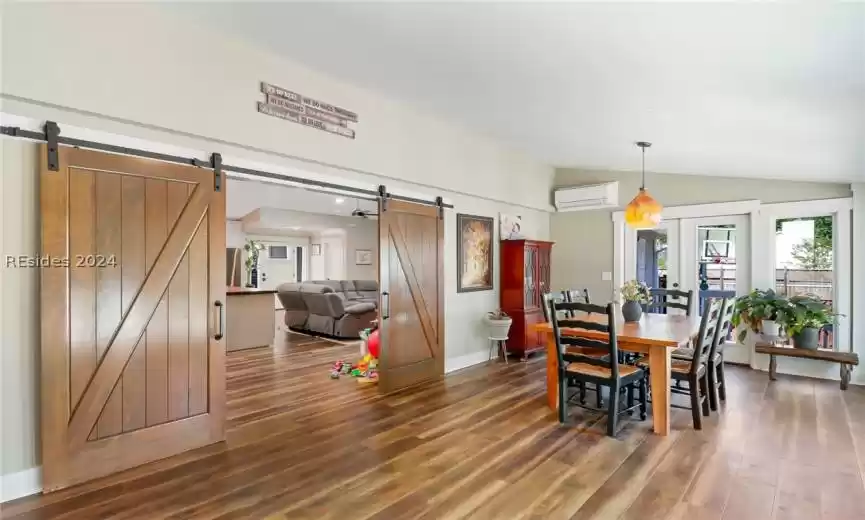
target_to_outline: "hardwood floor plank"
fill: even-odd
[[[342,344],[278,330],[274,346],[227,354],[227,441],[47,495],[25,498],[1,505],[4,519],[93,518],[132,519],[196,518],[377,519],[467,519],[548,520],[577,518],[616,519],[865,519],[865,485],[862,478],[865,446],[865,389],[854,387],[841,393],[836,383],[783,376],[770,385],[764,374],[730,366],[727,371],[728,401],[705,421],[703,431],[693,431],[689,412],[677,410],[671,415],[672,433],[666,438],[651,434],[651,421],[624,419],[616,439],[603,435],[604,416],[575,409],[571,425],[561,426],[545,404],[544,359],[536,356],[525,363],[489,363],[456,372],[443,379],[384,397],[374,388],[360,388],[352,378],[329,379],[329,366],[337,359],[355,359],[360,351],[355,343]]]

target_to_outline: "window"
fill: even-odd
[[[288,259],[288,247],[283,245],[270,245],[269,248],[269,258],[274,259]]]

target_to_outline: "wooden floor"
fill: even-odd
[[[293,335],[291,345],[231,353],[228,359],[229,430],[226,442],[43,497],[33,497],[2,505],[3,518],[138,519],[184,518],[399,519],[501,518],[694,519],[865,519],[865,489],[861,475],[865,462],[865,391],[860,387],[841,393],[836,383],[784,377],[770,385],[765,374],[731,367],[727,408],[706,421],[702,432],[691,429],[689,411],[674,411],[672,436],[664,438],[650,434],[650,422],[626,421],[617,440],[605,437],[597,417],[575,409],[573,427],[560,426],[545,405],[543,357],[524,363],[490,363],[458,372],[441,381],[384,398],[373,389],[360,389],[352,379],[329,380],[328,367],[335,359],[356,357],[357,348]]]

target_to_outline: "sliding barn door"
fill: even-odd
[[[42,455],[44,490],[54,490],[116,472],[224,439],[224,347],[220,338],[222,304],[225,300],[225,193],[214,189],[214,173],[210,170],[65,147],[59,149],[60,171],[48,171],[44,145],[40,179],[43,265],[41,281],[42,365]]]
[[[384,392],[389,392],[443,376],[444,370],[444,302],[443,259],[444,231],[443,222],[437,207],[399,201],[390,200],[380,205],[379,220],[380,231],[381,341],[379,387]]]

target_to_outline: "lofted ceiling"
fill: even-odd
[[[561,167],[639,170],[639,151],[632,143],[642,139],[655,143],[647,155],[647,168],[658,172],[837,181],[865,180],[865,3],[824,3],[814,5],[754,3],[371,3],[228,3],[186,4],[169,7],[340,79],[411,104],[495,137],[546,163]]]

